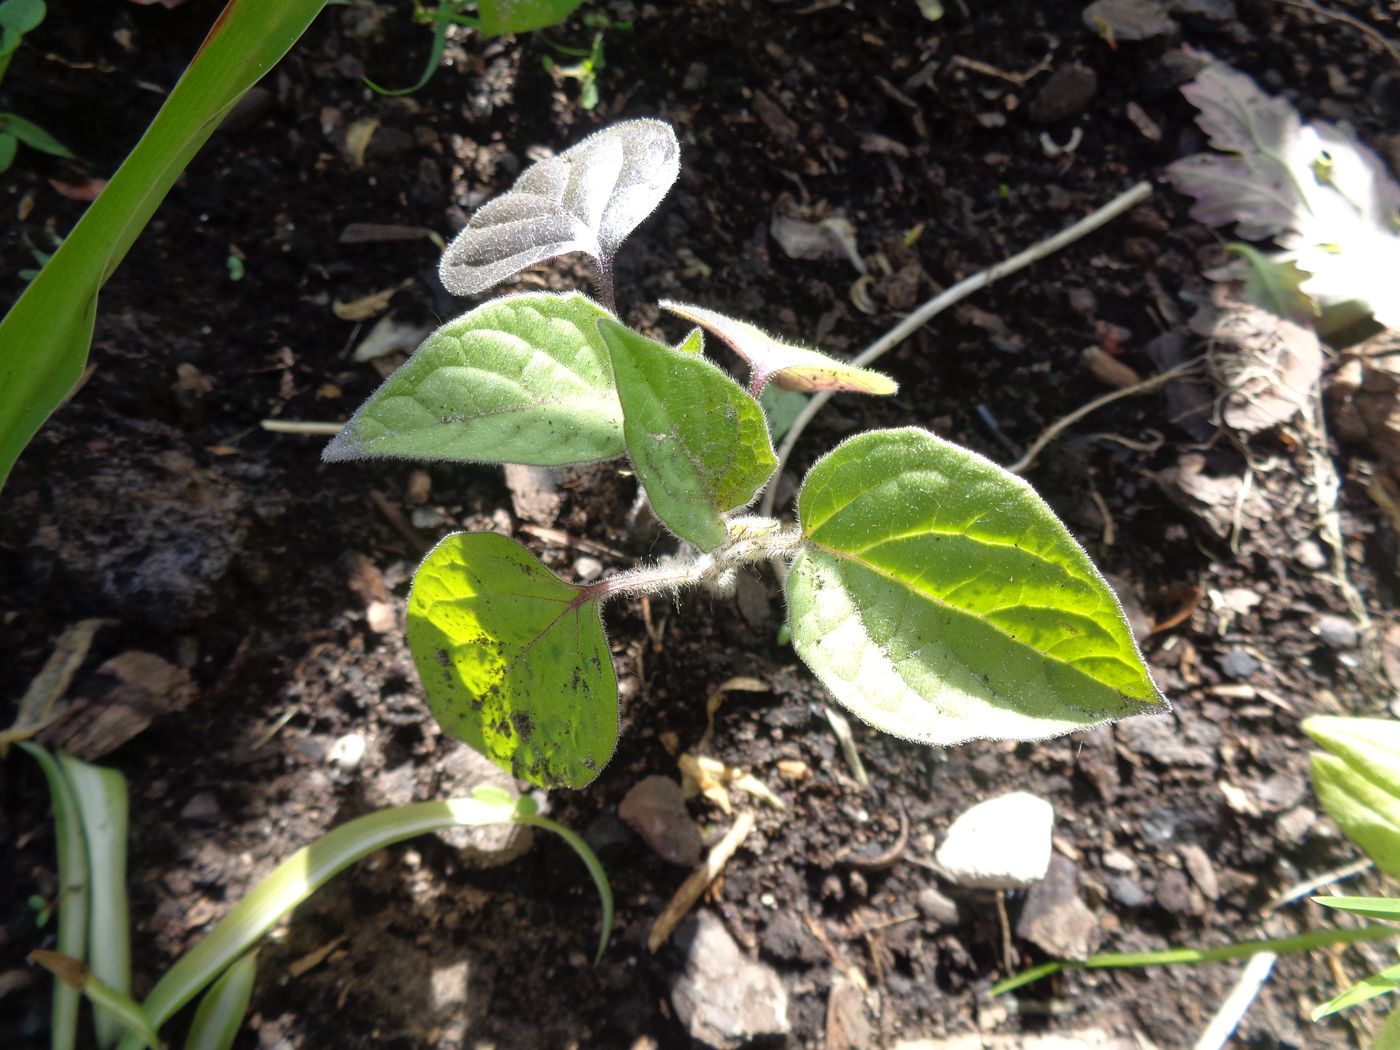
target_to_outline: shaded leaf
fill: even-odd
[[[899,385],[883,373],[851,365],[823,353],[780,341],[753,325],[704,308],[664,300],[658,305],[667,310],[704,327],[725,342],[749,365],[752,375],[750,390],[756,397],[771,380],[777,387],[798,392],[812,392],[821,390],[846,391],[885,395],[896,393]]]
[[[595,258],[605,271],[623,240],[655,208],[679,174],[679,145],[670,126],[660,120],[640,119],[614,124],[556,156],[539,161],[527,168],[508,193],[482,206],[447,248],[439,268],[443,285],[458,296],[478,293],[524,268],[559,255],[581,250]]]
[[[723,513],[751,501],[777,465],[761,408],[732,379],[700,356],[672,349],[607,318],[597,323],[609,349],[623,413],[626,448],[657,517],[680,536],[707,551],[721,545],[728,536]]]
[[[1302,325],[1315,323],[1320,312],[1314,302],[1300,288],[1308,276],[1292,261],[1268,256],[1249,245],[1239,242],[1232,242],[1226,247],[1244,263],[1244,295],[1247,302],[1270,312],[1283,319]],[[1237,271],[1237,267],[1228,267],[1221,270],[1208,272],[1207,276],[1217,279],[1232,277]]]
[[[864,433],[840,445],[811,468],[799,496],[799,521],[809,545],[796,559],[787,583],[794,647],[828,689],[852,711],[876,727],[907,739],[947,745],[975,738],[1036,739],[1131,715],[1169,709],[1153,684],[1116,598],[1080,547],[1028,485],[984,458],[915,428]]]
[[[29,147],[51,155],[67,158],[73,157],[72,152],[46,131],[30,121],[11,113],[0,113],[0,130],[13,136]]]
[[[550,466],[609,458],[623,453],[622,414],[615,394],[608,354],[595,326],[608,312],[577,292],[558,295],[531,293],[494,300],[439,328],[361,407],[322,454],[326,462],[385,456]]]
[[[514,775],[542,787],[582,787],[591,782],[613,754],[618,732],[616,681],[596,601],[582,600],[582,590],[562,581],[515,541],[493,533],[456,533],[445,538],[428,554],[415,576],[408,604],[408,641],[433,714],[445,733],[464,741]]]
[[[0,27],[21,35],[28,33],[42,23],[46,13],[46,6],[43,0],[5,0],[0,6]]]
[[[18,140],[12,135],[6,132],[0,132],[0,172],[7,171],[12,164],[18,148]]]
[[[549,27],[562,22],[583,0],[477,0],[483,34],[490,37],[513,33],[521,33]]]

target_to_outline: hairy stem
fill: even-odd
[[[571,604],[577,606],[593,601],[603,602],[613,597],[661,593],[720,579],[724,574],[745,565],[789,555],[802,545],[804,540],[799,530],[782,528],[770,519],[745,518],[730,521],[730,539],[716,550],[702,554],[690,561],[648,566],[609,576],[583,588]]]
[[[612,258],[605,254],[600,254],[597,258],[597,282],[599,295],[603,304],[610,313],[616,315],[616,310],[614,286],[612,263]]]

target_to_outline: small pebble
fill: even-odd
[[[1238,680],[1246,679],[1253,675],[1260,667],[1260,661],[1242,648],[1234,648],[1223,655],[1220,661],[1220,669],[1227,677]]]
[[[1049,864],[1054,811],[1049,803],[1027,792],[1014,792],[973,805],[953,822],[935,858],[953,882],[963,886],[998,889],[1027,887],[1043,878]]]
[[[1329,648],[1343,650],[1355,648],[1359,641],[1359,630],[1353,622],[1343,617],[1335,615],[1323,615],[1316,620],[1315,629],[1320,641]]]
[[[604,570],[604,566],[598,559],[588,556],[581,556],[575,562],[573,568],[578,578],[584,582],[591,582],[600,576]]]
[[[1125,876],[1109,880],[1107,887],[1110,895],[1117,903],[1126,908],[1137,909],[1147,906],[1150,902],[1150,896],[1132,879]]]
[[[933,887],[929,886],[920,891],[916,898],[916,906],[920,914],[925,918],[936,922],[941,926],[958,926],[960,919],[959,910],[956,902]]]
[[[211,823],[218,819],[219,813],[219,807],[216,799],[211,792],[199,792],[190,798],[180,811],[179,816],[181,820],[203,823]]]
[[[351,733],[340,737],[332,744],[327,756],[329,762],[344,771],[352,770],[358,766],[363,758],[366,748],[366,742],[363,736],[357,733]]]

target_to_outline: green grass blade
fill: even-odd
[[[140,1005],[128,994],[113,988],[99,979],[85,963],[63,953],[40,949],[30,952],[28,962],[39,964],[50,970],[63,985],[82,992],[90,999],[99,1013],[111,1017],[125,1034],[135,1049],[144,1046],[162,1050],[155,1029]]]
[[[536,826],[548,830],[562,838],[582,860],[597,889],[601,900],[603,911],[599,943],[594,963],[600,962],[610,937],[614,920],[614,903],[608,879],[599,859],[583,839],[571,830],[548,819],[534,815],[517,814],[516,819],[519,823]]]
[[[1400,986],[1400,965],[1395,965],[1364,979],[1312,1012],[1312,1020],[1317,1021],[1332,1014],[1394,990]]]
[[[1077,968],[1141,968],[1160,965],[1189,964],[1229,961],[1248,957],[1264,951],[1282,954],[1314,950],[1319,948],[1392,938],[1400,935],[1400,929],[1382,926],[1368,926],[1355,929],[1316,930],[1285,938],[1240,942],[1215,948],[1177,948],[1152,952],[1099,954],[1081,962],[1057,961],[1046,963],[1008,978],[992,986],[991,995],[1001,995],[1066,969]]]
[[[184,168],[237,101],[288,51],[324,5],[326,0],[231,0],[145,134],[51,259],[0,323],[0,488],[21,451],[80,377],[88,357],[98,293]]]
[[[256,952],[249,952],[228,968],[201,999],[185,1043],[185,1050],[231,1050],[244,1021],[256,978]]]
[[[1372,918],[1393,921],[1400,921],[1400,899],[1380,897],[1314,897],[1310,900],[1323,906]]]
[[[88,870],[84,837],[72,786],[56,758],[42,747],[21,741],[17,746],[31,756],[39,764],[47,779],[53,807],[60,893],[58,905],[57,945],[59,953],[81,960],[86,948],[88,900],[87,888]],[[72,1050],[76,1043],[81,992],[59,981],[55,986],[51,1022],[51,1050]]]
[[[87,962],[95,978],[112,991],[129,996],[131,988],[130,926],[126,879],[128,796],[126,781],[118,770],[92,765],[64,753],[57,757],[72,787],[86,847],[89,889]],[[116,1045],[127,1025],[100,1007],[95,1014],[96,1043],[104,1048]]]
[[[51,155],[66,158],[73,158],[73,153],[49,133],[31,121],[10,113],[0,114],[0,129],[7,132],[29,147]]]
[[[408,87],[399,89],[386,89],[367,77],[363,78],[365,84],[378,94],[393,97],[414,93],[426,85],[438,68],[445,48],[448,30],[452,24],[457,23],[457,19],[445,17],[439,12],[429,55],[423,71],[418,81]]]
[[[383,810],[353,820],[293,854],[237,904],[200,943],[184,955],[160,980],[145,1001],[144,1008],[153,1026],[158,1028],[260,939],[273,925],[347,866],[379,849],[425,833],[456,826],[474,826],[514,820],[513,807],[471,798],[455,798]],[[122,1043],[123,1050],[134,1050],[134,1044],[129,1039]]]

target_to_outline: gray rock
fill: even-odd
[[[1220,892],[1218,879],[1209,856],[1201,846],[1187,842],[1179,847],[1178,852],[1189,875],[1206,898],[1213,901],[1218,898]]]
[[[1050,124],[1074,118],[1082,113],[1097,91],[1098,83],[1097,76],[1091,68],[1075,63],[1058,68],[1045,83],[1028,107],[1028,114],[1033,121],[1044,124]]]
[[[1049,803],[1027,792],[1013,792],[974,805],[954,821],[936,855],[936,860],[952,881],[962,886],[997,889],[1026,887],[1044,877],[1050,858],[1054,811]]]
[[[1237,680],[1247,679],[1255,673],[1260,667],[1259,660],[1242,648],[1233,648],[1224,654],[1220,660],[1220,668],[1222,673],[1228,677]]]
[[[1329,648],[1343,650],[1355,648],[1359,641],[1359,630],[1353,622],[1343,617],[1335,615],[1323,615],[1318,618],[1315,627],[1319,640]]]
[[[688,812],[679,784],[663,776],[653,775],[644,778],[631,788],[621,802],[618,812],[620,819],[640,835],[650,848],[668,862],[690,868],[699,862],[702,846],[700,830]]]
[[[211,792],[199,792],[190,798],[180,811],[178,816],[181,820],[199,823],[213,823],[218,819],[220,812],[217,800]]]
[[[1079,960],[1087,959],[1098,948],[1101,937],[1097,918],[1078,895],[1078,874],[1073,862],[1062,856],[1052,856],[1045,878],[1030,888],[1016,927],[1017,936],[1032,942],[1054,957]]]
[[[1124,876],[1109,880],[1107,888],[1110,895],[1118,904],[1130,909],[1140,909],[1151,903],[1151,898],[1141,886],[1131,878]]]
[[[930,886],[920,891],[916,898],[916,908],[924,918],[937,922],[940,926],[957,926],[960,920],[958,904],[935,888]]]
[[[531,849],[536,838],[531,827],[512,823],[481,826],[453,827],[436,832],[439,838],[460,851],[460,859],[469,866],[477,868],[490,868],[513,861]],[[495,787],[514,797],[519,795],[518,785],[513,777],[469,746],[457,741],[444,742],[447,750],[440,763],[440,774],[435,793],[439,797],[467,796],[474,787],[485,786]]]
[[[1178,711],[1176,717],[1139,717],[1125,720],[1114,726],[1118,742],[1133,751],[1146,755],[1164,766],[1179,767],[1209,768],[1215,765],[1215,749],[1220,737],[1219,729],[1202,719],[1190,717],[1186,711]]]
[[[693,1039],[716,1050],[736,1050],[759,1036],[785,1036],[791,1029],[787,1016],[787,992],[777,972],[744,956],[719,919],[707,911],[700,911],[677,930],[676,943],[684,953],[684,965],[672,988],[671,1001],[677,1015]]]
[[[786,910],[775,913],[761,935],[760,944],[765,954],[784,961],[814,964],[823,961],[826,957],[819,944],[807,931],[800,919],[791,912]]]
[[[1183,872],[1173,869],[1167,869],[1158,877],[1155,892],[1155,896],[1158,904],[1167,911],[1176,914],[1199,916],[1205,913],[1206,907],[1204,897],[1188,880]]]

